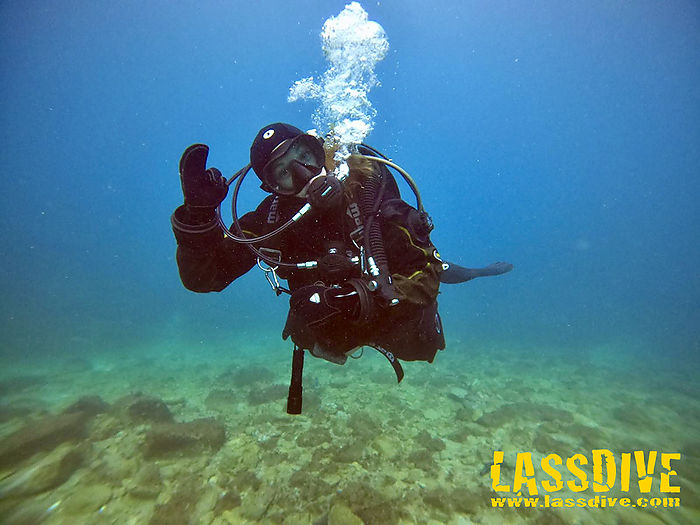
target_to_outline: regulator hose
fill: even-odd
[[[374,273],[370,262],[370,273],[378,285],[378,291],[388,304],[395,298],[391,284],[389,268],[380,224],[374,220],[377,216],[383,195],[385,186],[384,180],[377,176],[370,176],[365,180],[359,197],[361,209],[365,224],[364,239],[367,258],[371,258],[376,266]]]

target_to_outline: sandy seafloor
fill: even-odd
[[[625,353],[625,349],[607,345],[572,352],[559,348],[500,348],[494,345],[474,346],[451,340],[433,364],[405,363],[406,378],[398,387],[390,365],[373,350],[341,367],[306,357],[304,414],[295,417],[285,414],[290,358],[285,345],[272,339],[254,346],[244,341],[215,348],[168,342],[101,353],[57,354],[53,359],[25,357],[0,363],[1,429],[0,517],[3,523],[115,523],[213,523],[343,523],[534,523],[609,524],[700,523],[700,391],[694,370]],[[490,468],[494,450],[506,451],[503,480],[512,482],[515,451],[531,451],[536,461],[551,451],[566,457],[580,451],[590,458],[591,448],[607,448],[617,453],[636,450],[683,452],[675,480],[682,486],[681,494],[660,494],[657,468],[650,496],[680,496],[681,508],[514,509],[492,509]],[[608,495],[639,497],[633,466],[631,492],[621,495],[619,481]],[[581,496],[564,490],[552,495],[562,497]]]

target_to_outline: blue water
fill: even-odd
[[[695,1],[374,1],[361,4],[385,28],[391,50],[375,71],[382,85],[368,94],[378,116],[368,141],[413,175],[436,226],[431,237],[445,259],[473,268],[504,260],[516,265],[509,275],[442,287],[439,301],[448,345],[433,364],[409,363],[400,387],[381,356],[371,352],[343,367],[307,358],[303,416],[284,415],[291,346],[279,338],[289,301],[274,296],[260,272],[252,271],[219,294],[195,294],[183,288],[178,275],[169,215],[183,201],[177,169],[182,150],[198,141],[211,146],[209,163],[230,176],[248,162],[250,143],[261,126],[278,120],[311,129],[315,102],[286,102],[291,83],[326,70],[318,34],[325,20],[343,10],[345,1],[90,1],[6,0],[0,3],[0,232],[0,514],[11,523],[89,523],[99,521],[234,523],[255,521],[325,523],[339,501],[368,523],[537,523],[626,522],[697,523],[700,512],[700,383],[700,6]],[[569,455],[593,450],[682,452],[678,468],[682,509],[626,509],[501,512],[490,505],[492,452],[505,450],[504,477],[513,475],[516,451]],[[226,440],[187,457],[165,451],[163,462],[146,459],[143,446],[159,422],[125,418],[140,391],[183,423],[215,416]],[[85,435],[52,433],[64,410],[84,395],[99,396],[110,405],[91,417]],[[147,466],[166,482],[143,499],[131,496]],[[238,209],[251,209],[266,195],[247,179]],[[52,466],[63,463],[73,453],[65,478],[46,482]]]
[[[387,1],[362,3],[370,17],[384,26],[392,48],[376,72],[383,85],[369,94],[378,115],[368,142],[388,154],[415,177],[436,225],[432,238],[445,258],[472,267],[503,259],[516,265],[511,275],[443,288],[441,303],[448,341],[550,349],[575,356],[582,348],[611,344],[630,355],[696,367],[700,336],[700,177],[700,9],[694,1],[446,2]],[[60,355],[82,351],[112,352],[169,334],[206,344],[242,334],[251,339],[277,337],[284,319],[286,300],[274,297],[259,273],[253,272],[220,294],[197,295],[185,290],[178,279],[168,215],[182,201],[176,165],[183,149],[195,141],[211,146],[210,163],[230,175],[247,162],[249,144],[261,125],[284,120],[309,129],[314,103],[286,103],[288,87],[298,78],[321,74],[325,67],[318,36],[323,21],[342,10],[344,1],[53,2],[25,0],[0,3],[0,134],[3,181],[0,204],[3,249],[0,255],[0,351],[9,354]],[[243,204],[251,207],[264,195],[249,181]],[[287,367],[286,344],[280,340],[280,351],[271,357]]]

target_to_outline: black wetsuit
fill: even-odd
[[[386,170],[381,170],[389,180],[378,216],[395,294],[400,302],[395,306],[375,305],[373,317],[364,321],[355,321],[341,316],[330,321],[318,331],[318,339],[340,354],[362,345],[381,346],[400,359],[432,361],[437,350],[445,347],[436,301],[439,287],[442,264],[416,209],[400,199],[396,183]],[[220,291],[255,265],[257,259],[248,248],[225,237],[213,214],[196,217],[183,205],[173,213],[172,222],[177,244],[177,261],[182,282],[188,289],[198,292]],[[359,256],[359,252],[350,235],[358,228],[359,206],[352,196],[346,196],[345,205],[333,210],[312,210],[298,222],[280,234],[258,245],[280,251],[284,261],[302,262],[322,259],[328,253],[329,243],[341,243],[346,251]],[[300,209],[304,201],[296,198],[270,195],[254,210],[240,218],[240,225],[247,236],[258,236],[276,229]],[[321,269],[289,269],[281,267],[277,274],[287,281],[292,292],[304,286],[320,282],[326,285],[342,285],[345,278],[360,277],[359,266],[343,277],[334,277]]]

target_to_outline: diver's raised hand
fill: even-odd
[[[217,168],[206,169],[206,164],[209,148],[206,144],[193,144],[187,148],[180,159],[179,170],[185,204],[188,208],[201,209],[212,209],[217,207],[227,195],[228,189],[225,179]]]

